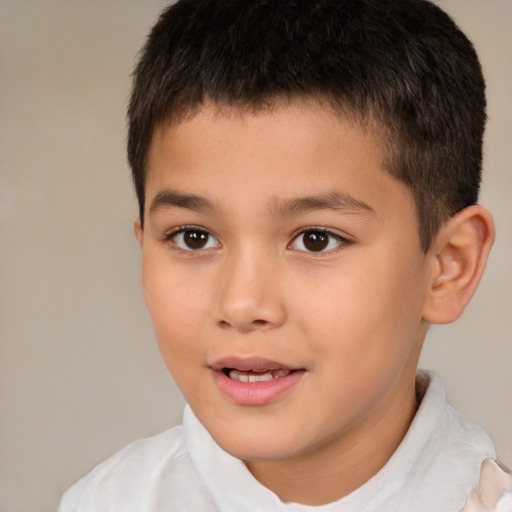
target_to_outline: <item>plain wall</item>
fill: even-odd
[[[161,362],[140,290],[140,253],[131,233],[136,207],[125,157],[125,110],[135,56],[165,2],[153,0],[0,0],[0,222],[1,242],[0,299],[0,512],[45,512],[55,510],[62,492],[94,465],[134,439],[161,431],[180,421],[183,402]],[[512,251],[512,152],[510,138],[512,131],[512,0],[445,0],[439,3],[451,13],[477,46],[488,82],[489,110],[482,202],[495,214],[498,236],[488,269],[477,294],[461,320],[450,326],[434,327],[427,340],[421,364],[441,373],[450,401],[468,417],[484,425],[494,437],[501,459],[512,465],[512,272],[510,266]]]

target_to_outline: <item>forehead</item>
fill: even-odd
[[[259,112],[208,104],[178,123],[162,124],[156,128],[148,155],[146,187],[146,202],[149,209],[157,193],[169,188],[210,197],[216,187],[224,187],[224,192],[213,200],[224,201],[229,195],[256,201],[257,196],[265,197],[268,203],[273,199],[291,199],[309,194],[324,195],[334,192],[343,194],[366,204],[388,201],[382,193],[383,185],[403,191],[404,186],[385,171],[385,138],[376,123],[357,121],[354,116],[344,116],[316,101],[301,101],[266,109]]]
[[[158,124],[155,128],[148,152],[147,174],[155,168],[157,161],[166,158],[176,159],[180,157],[193,158],[212,157],[212,164],[226,155],[226,149],[231,146],[231,159],[240,148],[254,150],[246,155],[245,162],[256,153],[277,158],[298,155],[298,147],[305,154],[315,155],[316,160],[323,155],[327,158],[343,144],[357,145],[366,149],[365,156],[378,160],[380,165],[384,166],[384,130],[369,116],[357,115],[346,109],[334,105],[321,98],[304,98],[306,99],[277,101],[261,108],[224,106],[208,101],[172,122]]]
[[[201,104],[179,112],[168,120],[156,124],[152,139],[153,143],[160,137],[179,132],[189,132],[193,138],[197,137],[196,128],[201,129],[210,125],[215,125],[215,130],[220,132],[220,128],[226,127],[228,131],[233,129],[237,124],[248,128],[252,126],[283,127],[288,130],[290,121],[295,123],[293,131],[287,131],[287,136],[291,142],[294,133],[301,134],[308,125],[315,125],[315,129],[328,127],[328,131],[338,131],[344,127],[351,127],[365,136],[370,135],[380,140],[385,132],[381,122],[377,120],[377,116],[370,112],[359,111],[345,103],[320,96],[303,96],[305,97],[277,98],[269,99],[259,104],[249,104],[240,106],[216,103],[211,100],[207,99]],[[242,134],[246,137],[251,135],[247,130]],[[154,144],[150,144],[150,152]]]

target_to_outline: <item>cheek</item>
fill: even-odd
[[[304,325],[308,339],[318,340],[316,345],[321,360],[329,360],[329,357],[335,357],[347,372],[353,375],[366,373],[348,370],[368,368],[375,369],[385,365],[393,367],[405,358],[416,341],[421,323],[422,299],[418,292],[422,286],[421,273],[412,270],[418,266],[413,261],[397,266],[391,254],[386,259],[381,252],[378,257],[369,258],[365,261],[359,260],[357,265],[351,265],[347,262],[346,270],[340,270],[334,280],[330,280],[328,288],[324,279],[322,287],[309,283],[299,296],[307,299],[307,304],[302,302]]]
[[[172,263],[166,251],[150,242],[143,247],[142,287],[145,301],[156,329],[172,329],[180,327],[180,324],[191,324],[193,317],[197,317],[197,311],[200,306],[201,291],[200,282],[194,274],[188,275],[181,266]]]
[[[205,316],[201,291],[195,290],[191,282],[167,268],[162,271],[155,261],[149,258],[144,262],[143,273],[143,291],[146,304],[153,323],[155,333],[159,348],[166,365],[174,376],[178,370],[189,367],[184,362],[193,360],[197,351],[200,327]]]

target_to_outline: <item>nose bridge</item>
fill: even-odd
[[[215,314],[217,323],[222,327],[245,331],[280,326],[284,320],[285,312],[283,300],[280,293],[280,277],[282,273],[277,256],[272,256],[261,244],[251,243],[237,248],[227,257],[220,276],[219,294]]]

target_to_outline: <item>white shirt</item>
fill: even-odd
[[[197,419],[189,407],[185,408],[183,425],[129,445],[101,464],[67,491],[62,499],[60,512],[165,512],[170,511],[235,512],[457,512],[462,508],[472,488],[477,484],[483,459],[496,457],[492,441],[483,429],[465,419],[446,403],[444,388],[439,378],[434,373],[418,372],[417,387],[420,396],[424,393],[420,406],[406,436],[394,454],[382,469],[361,487],[338,501],[317,507],[282,502],[275,494],[263,486],[253,477],[244,464],[221,449]]]

